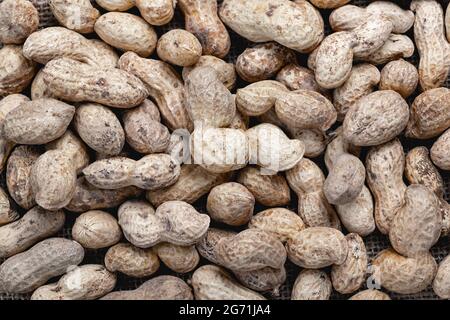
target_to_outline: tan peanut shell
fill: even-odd
[[[203,54],[215,56],[219,58],[225,57],[228,53],[230,49],[231,43],[229,34],[221,20],[218,16],[218,5],[217,0],[178,0],[178,5],[185,17],[185,29],[195,35],[201,43],[203,50]]]
[[[255,199],[252,193],[244,186],[238,183],[232,182],[219,185],[213,188],[209,194],[207,200],[207,210],[211,218],[214,220],[225,223],[232,226],[237,226],[245,224],[250,220],[253,214]]]
[[[240,111],[236,110],[235,116],[234,117],[231,122],[230,127],[230,128],[235,129],[240,129],[245,131],[248,130],[249,126],[250,118],[247,116],[242,114]],[[235,99],[235,94],[234,97]]]
[[[49,3],[51,11],[60,24],[71,30],[81,33],[90,33],[94,32],[94,27],[95,21],[100,17],[100,12],[93,7],[90,0],[80,0],[76,1],[62,0],[50,0]]]
[[[119,243],[109,248],[105,256],[105,260],[104,262],[107,269],[112,272],[119,272],[131,277],[138,278],[148,277],[154,273],[159,269],[160,263],[158,257],[152,248],[146,249],[138,248],[128,243]]]
[[[279,269],[275,269],[268,267],[260,269],[251,271],[243,272],[234,272],[234,274],[239,281],[246,287],[252,290],[261,292],[265,292],[269,291],[275,296],[279,296],[279,289],[286,280],[286,271],[284,267]]]
[[[295,281],[292,289],[291,300],[329,300],[332,292],[332,284],[328,275],[324,271],[320,270],[314,270],[306,269],[301,271]]]
[[[38,243],[28,250],[7,259],[0,267],[0,292],[11,293],[30,293],[40,286],[44,284],[50,279],[66,272],[69,267],[78,265],[84,259],[84,251],[81,245],[74,241],[62,238],[49,238]]]
[[[426,91],[416,97],[411,107],[409,122],[405,133],[406,137],[418,139],[427,139],[436,137],[450,127],[450,118],[449,114],[450,106],[450,89],[442,87]]]
[[[336,265],[332,266],[331,274],[331,278],[334,289],[340,293],[345,294],[351,293],[356,291],[363,285],[368,267],[368,258],[365,245],[363,240],[358,234],[351,233],[346,235],[348,250],[347,257],[344,263],[340,265]]]
[[[228,63],[221,59],[211,55],[202,55],[199,59],[195,65],[187,67],[183,67],[182,76],[185,81],[191,71],[198,67],[204,67],[208,66],[216,70],[218,77],[223,84],[230,90],[234,88],[236,81],[236,74],[235,67],[233,63]]]
[[[285,242],[295,237],[297,233],[301,231],[307,227],[303,222],[301,218],[294,212],[284,208],[271,208],[260,212],[253,216],[250,221],[248,227],[250,228],[254,228],[275,234],[281,242]]]
[[[28,211],[23,217],[16,221],[1,227],[0,228],[0,258],[7,258],[23,251],[24,251],[36,243],[56,233],[63,227],[65,220],[65,215],[63,211],[51,212],[36,206]]]
[[[354,295],[349,298],[349,300],[391,300],[391,298],[385,293],[375,289],[367,289],[362,291],[361,291]]]
[[[292,51],[274,42],[267,42],[269,43],[259,44],[247,49],[239,55],[236,61],[236,70],[239,76],[244,80],[248,82],[255,82],[269,79],[275,76],[280,69],[290,62],[295,62],[295,56]]]
[[[310,227],[303,230],[292,239],[288,240],[286,247],[289,259],[294,263],[304,268],[313,269],[317,269],[329,266],[334,264],[339,265],[344,263],[347,257],[348,247],[346,238],[340,231],[333,228],[323,227]]]
[[[288,89],[293,90],[308,90],[315,91],[327,96],[327,91],[319,86],[315,80],[315,76],[313,71],[307,68],[292,63],[288,64],[279,71],[275,79],[285,85]]]
[[[202,55],[202,46],[198,39],[191,33],[182,29],[173,29],[162,35],[157,44],[157,51],[158,57],[162,60],[175,65],[184,67],[196,64]]]
[[[11,223],[20,218],[19,214],[16,211],[11,208],[11,203],[9,199],[8,195],[1,187],[0,190],[0,226]]]
[[[433,291],[442,299],[450,299],[450,260],[449,256],[446,256],[439,265],[436,275],[433,282]]]
[[[22,145],[15,148],[8,159],[6,171],[6,182],[9,194],[19,206],[27,210],[32,208],[35,204],[34,195],[32,189],[30,176],[33,165],[40,155],[38,147]]]
[[[194,270],[197,266],[199,262],[200,258],[195,246],[182,246],[164,242],[155,246],[154,249],[159,258],[167,267],[175,272],[180,273],[186,273]]]
[[[0,43],[7,44],[22,44],[28,36],[38,28],[39,24],[39,16],[38,11],[30,1],[24,0],[4,0],[0,5]]]
[[[39,70],[31,84],[31,99],[34,100],[45,98],[54,98],[50,92],[46,84],[44,83],[43,78],[43,74],[42,70]]]
[[[415,66],[408,62],[402,59],[389,62],[381,71],[380,90],[393,90],[401,94],[403,98],[407,98],[416,90],[418,83],[419,77],[418,72]]]
[[[137,0],[133,1],[139,10],[141,15],[146,21],[152,25],[158,26],[167,24],[171,21],[173,17],[176,4],[176,0],[163,0],[159,1],[145,0]],[[112,2],[110,0],[103,0],[103,2],[108,1]],[[120,0],[128,2],[130,0]]]
[[[119,205],[128,199],[139,196],[141,194],[141,190],[135,187],[129,187],[113,190],[100,189],[95,187],[88,183],[84,177],[81,177],[77,180],[74,194],[68,205],[64,208],[73,212],[85,212],[90,210],[111,208]]]
[[[43,68],[43,78],[44,82],[48,87],[51,94],[61,99],[74,102],[94,102],[117,108],[130,108],[140,105],[147,98],[148,94],[147,90],[142,82],[135,76],[125,71],[114,68],[106,69],[102,69],[74,60],[66,58],[59,58],[51,61]]]
[[[385,42],[389,37],[394,26],[390,18],[382,13],[376,13],[371,15],[369,19],[354,29],[352,33],[355,39],[355,46],[352,48],[354,57],[357,59],[363,58],[372,54],[382,47]]]
[[[212,265],[206,265],[197,269],[192,276],[192,284],[196,300],[266,300],[263,296],[239,284],[230,274],[220,267]]]
[[[113,290],[116,284],[116,276],[108,271],[103,265],[89,264],[77,267],[70,268],[66,274],[60,278],[58,282],[42,286],[35,290],[31,296],[31,300],[94,300],[108,293]]]
[[[147,281],[135,290],[110,292],[100,300],[193,300],[192,290],[182,279],[168,275],[163,275],[151,279]]]
[[[95,23],[95,31],[102,40],[112,46],[124,52],[131,51],[136,53],[143,57],[147,57],[151,55],[156,48],[157,36],[154,30],[145,20],[138,16],[132,14],[119,12],[108,12],[97,19]]]
[[[193,127],[187,111],[185,108],[185,102],[184,85],[176,71],[166,63],[161,61],[141,58],[136,53],[128,52],[121,56],[119,63],[120,68],[138,77],[144,82],[149,94],[155,101],[160,111],[165,124],[172,130],[185,128],[186,129],[192,129]]]
[[[291,133],[293,138],[297,139],[303,142],[305,148],[304,157],[313,158],[320,156],[325,150],[327,145],[328,139],[325,133],[320,130],[300,129],[294,129]]]
[[[371,54],[360,59],[362,60],[375,65],[379,65],[387,63],[396,60],[400,58],[410,58],[414,54],[415,48],[414,42],[406,35],[398,34],[391,34],[382,47],[381,46],[378,50]]]
[[[0,50],[0,97],[22,92],[31,82],[36,72],[36,64],[24,57],[21,46],[15,45],[5,45]]]
[[[324,9],[330,9],[339,7],[344,5],[349,2],[351,1],[349,0],[311,0],[311,3],[315,5],[316,7]]]
[[[238,233],[228,230],[223,230],[211,227],[208,230],[203,238],[196,244],[196,248],[198,252],[202,257],[215,264],[219,264],[219,261],[217,257],[217,253],[215,250],[217,243],[223,238],[231,239],[233,237]]]
[[[294,3],[284,0],[262,0],[225,0],[222,5],[219,11],[220,17],[225,24],[237,33],[247,39],[253,42],[260,42],[275,41],[287,47],[303,53],[311,52],[322,40],[324,35],[324,24],[321,16],[309,2],[305,1],[298,1]]]
[[[449,150],[450,142],[450,130],[447,130],[439,137],[433,145],[431,149],[431,158],[434,164],[438,167],[444,170],[450,170],[450,154]]]
[[[404,257],[395,252],[393,249],[385,249],[378,254],[372,262],[372,267],[374,271],[373,275],[375,282],[391,292],[402,294],[411,294],[420,292],[426,289],[432,282],[436,274],[437,269],[437,265],[433,257],[428,252],[420,254],[412,258]]]

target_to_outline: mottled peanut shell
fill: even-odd
[[[219,185],[213,188],[209,194],[207,200],[207,210],[211,218],[214,220],[225,223],[232,226],[239,226],[248,223],[252,216],[255,203],[255,199],[252,193],[244,186],[238,183],[232,182]]]
[[[350,107],[358,101],[362,97],[374,91],[374,87],[380,82],[380,73],[376,67],[370,64],[363,63],[353,66],[349,77],[341,87],[337,88],[333,91],[333,104],[338,113],[338,120],[343,121]]]
[[[426,91],[416,97],[411,107],[409,123],[405,133],[406,137],[418,139],[427,139],[436,137],[450,127],[450,89],[442,87]]]
[[[126,11],[132,8],[133,8],[137,1],[133,0],[96,0],[96,3],[103,8],[108,11]]]
[[[49,3],[50,8],[54,16],[60,24],[71,30],[81,33],[90,33],[94,32],[94,27],[95,21],[100,17],[100,12],[93,7],[90,0],[79,0],[75,1],[65,0],[50,0]]]
[[[129,187],[113,190],[100,189],[95,187],[88,183],[84,177],[81,177],[77,180],[74,194],[70,202],[65,208],[66,209],[73,212],[85,212],[89,210],[112,208],[119,205],[128,199],[139,196],[141,192],[141,190],[135,187]]]
[[[391,300],[391,298],[385,293],[375,289],[367,289],[362,291],[361,291],[354,295],[349,298],[349,300]]]
[[[75,107],[54,99],[45,98],[38,100],[25,102],[7,114],[3,127],[3,134],[6,138],[19,144],[44,144],[54,140],[62,136],[71,122],[75,112]]]
[[[248,82],[255,82],[269,79],[275,76],[280,69],[284,67],[288,63],[295,62],[295,56],[292,51],[274,42],[268,42],[270,43],[259,44],[247,49],[239,55],[236,61],[236,70],[239,76],[244,80]]]
[[[367,183],[374,197],[375,205],[375,210],[374,214],[377,227],[384,235],[389,232],[390,225],[397,211],[404,204],[404,195],[406,190],[406,186],[403,180],[403,173],[405,165],[405,157],[402,145],[399,140],[395,139],[389,142],[371,149],[368,154],[366,160],[366,171]]]
[[[151,279],[147,281],[135,290],[123,291],[118,291],[110,293],[100,299],[103,300],[193,300],[192,289],[181,279],[173,276],[163,275]]]
[[[170,22],[174,16],[174,12],[176,4],[176,0],[160,0],[156,1],[148,0],[136,0],[132,1],[132,5],[135,4],[139,10],[142,17],[149,23],[156,26],[164,25]],[[102,0],[102,2],[115,2],[110,0]],[[119,0],[122,2],[128,2],[131,0]]]
[[[320,130],[300,129],[293,129],[292,132],[292,137],[301,141],[302,141],[305,147],[304,157],[313,158],[320,156],[325,150],[327,146],[328,139],[325,133]]]
[[[215,254],[220,264],[234,271],[250,271],[260,269],[266,267],[270,267],[278,269],[283,267],[286,259],[286,252],[281,241],[273,234],[268,232],[256,229],[247,229],[230,238],[222,238],[214,248]]]
[[[42,69],[38,71],[38,72],[34,78],[34,79],[31,85],[31,98],[32,100],[36,100],[46,98],[54,98],[49,91],[49,90],[43,79],[43,74]]]
[[[125,142],[125,134],[121,124],[118,118],[111,110],[104,106],[97,104],[83,104],[77,108],[74,120],[74,126],[82,140],[92,149],[103,154],[112,156],[117,155],[121,152]]]
[[[77,265],[84,259],[84,251],[81,245],[74,241],[62,238],[50,238],[40,242],[28,250],[7,259],[0,267],[0,291],[8,293],[29,293],[45,283],[50,279],[66,272],[68,267]]]
[[[18,213],[14,210],[11,208],[11,204],[8,196],[6,192],[1,188],[0,189],[0,226],[5,225],[3,224],[8,224],[16,220],[20,217]]]
[[[234,117],[236,108],[232,94],[230,92],[220,80],[217,72],[212,67],[199,67],[192,70],[186,78],[185,81],[186,108],[195,126],[202,125],[216,127],[228,127]]]
[[[389,141],[401,133],[407,127],[409,116],[409,107],[405,100],[397,92],[389,90],[382,90],[367,95],[358,100],[348,111],[343,124],[343,131],[344,137],[348,142],[357,146],[370,146],[379,145]]]
[[[61,99],[74,102],[94,102],[117,108],[131,108],[140,105],[147,98],[148,94],[147,90],[142,82],[132,74],[116,68],[102,69],[98,67],[94,67],[78,61],[67,58],[58,58],[47,63],[43,70],[43,79],[51,94]]]
[[[35,31],[36,31],[39,25],[39,15],[37,10],[30,1],[22,0],[4,0],[0,5],[0,43],[7,44],[22,44],[28,36]]]
[[[433,282],[433,291],[442,299],[450,299],[450,256],[446,256],[443,260],[439,265],[436,275]]]
[[[284,208],[272,208],[260,212],[252,217],[249,223],[248,228],[254,228],[275,234],[281,242],[285,242],[295,237],[297,233],[301,231],[306,228],[306,227],[301,218],[294,212]]]
[[[0,50],[0,97],[22,92],[31,82],[36,72],[36,64],[24,57],[22,51],[22,47],[17,45],[5,45]]]
[[[36,206],[18,220],[2,227],[0,227],[0,258],[7,258],[16,254],[24,251],[36,243],[56,233],[63,227],[65,220],[65,215],[63,211],[51,212]]]
[[[349,2],[351,1],[349,0],[311,0],[311,3],[315,5],[317,7],[323,9],[331,9],[340,7],[344,5]]]
[[[431,149],[431,158],[434,164],[438,167],[444,170],[450,170],[450,130],[448,130],[442,134],[433,145]]]
[[[286,280],[286,271],[284,267],[279,269],[275,269],[268,267],[266,267],[261,269],[244,272],[234,272],[234,274],[239,281],[245,286],[250,289],[261,292],[271,291],[274,296],[279,296],[279,289]]]
[[[112,46],[119,49],[124,52],[131,51],[136,53],[143,57],[147,57],[151,55],[155,49],[157,40],[157,35],[151,26],[143,19],[137,16],[128,13],[114,12],[110,12],[99,17],[95,23],[95,31],[102,40]]]
[[[208,193],[212,188],[229,180],[230,176],[228,173],[212,173],[197,165],[186,164],[181,166],[180,175],[177,181],[172,185],[166,188],[160,189],[161,190],[149,191],[146,195],[147,199],[155,206],[158,206],[167,201],[176,200],[184,201],[192,204],[204,195]]]
[[[185,29],[195,35],[201,43],[203,50],[203,54],[215,56],[219,58],[224,58],[229,52],[231,44],[230,37],[227,30],[218,15],[218,8],[217,0],[178,0],[178,5],[185,17]]]
[[[69,204],[75,192],[77,177],[75,168],[73,166],[72,161],[64,152],[57,150],[50,150],[41,155],[34,163],[31,172],[31,182],[32,190],[35,196],[35,200],[38,205],[48,210],[57,210],[62,208]]]
[[[331,272],[331,278],[334,289],[340,293],[345,294],[351,293],[356,291],[363,285],[368,267],[368,257],[363,239],[358,235],[354,233],[346,235],[348,250],[347,257],[344,263],[340,265],[333,265]]]
[[[437,265],[433,257],[428,252],[420,254],[413,258],[404,257],[395,252],[393,249],[385,249],[378,254],[372,262],[372,266],[375,270],[373,275],[375,282],[391,292],[402,294],[411,294],[418,293],[426,289],[432,283],[437,271]]]
[[[218,77],[223,84],[230,90],[234,88],[236,81],[236,73],[235,68],[233,63],[228,63],[221,59],[214,56],[208,55],[202,55],[199,59],[195,65],[187,67],[183,67],[182,76],[184,80],[186,80],[191,71],[198,67],[204,67],[208,66],[216,70]]]
[[[207,232],[203,238],[196,244],[196,248],[198,252],[202,257],[215,264],[219,264],[219,260],[216,254],[215,248],[218,242],[223,238],[230,239],[237,234],[236,232],[227,230],[223,230],[215,228],[209,228]]]
[[[324,271],[318,270],[310,270],[306,269],[306,270],[301,271],[295,281],[292,289],[291,300],[329,300],[332,292],[332,284],[328,275]]]
[[[116,219],[113,216],[106,212],[98,210],[93,210],[82,214],[76,219],[72,229],[72,238],[86,248],[93,249],[98,249],[112,246],[121,240],[122,233]]]
[[[206,265],[197,269],[192,276],[192,284],[194,291],[195,299],[198,300],[266,300],[263,296],[237,283],[237,281],[228,273],[223,268],[212,265]]]
[[[180,273],[186,273],[194,270],[197,266],[199,262],[200,258],[195,246],[181,246],[165,242],[159,244],[154,247],[155,252],[164,264],[170,269],[175,272]]]
[[[246,131],[249,127],[250,118],[247,116],[242,114],[240,111],[236,110],[236,111],[235,115],[230,124],[230,128],[234,129],[238,129]]]
[[[389,232],[389,237],[391,244],[396,251],[401,254],[408,257],[414,257],[429,250],[438,241],[442,227],[442,218],[439,209],[438,199],[434,193],[426,187],[422,185],[410,185],[405,192],[405,202],[403,206],[399,208],[392,221]]]
[[[326,166],[329,171],[333,170],[339,157],[344,154],[350,154],[359,157],[361,152],[361,148],[353,145],[344,139],[343,134],[343,126],[339,126],[334,132],[330,133],[331,140],[328,144],[324,157],[324,161]]]
[[[391,34],[385,42],[383,46],[373,53],[369,55],[362,58],[362,60],[375,65],[381,65],[400,58],[410,58],[414,54],[415,48],[414,42],[406,35],[398,34]]]
[[[382,69],[381,73],[380,86],[379,84],[380,90],[393,90],[401,94],[403,98],[407,98],[416,90],[418,83],[419,78],[417,70],[415,66],[408,62],[402,59],[399,60],[391,61]]]
[[[23,145],[15,148],[11,154],[8,160],[6,172],[6,180],[8,191],[10,195],[18,205],[27,210],[31,208],[35,205],[34,195],[32,190],[30,178],[32,167],[35,162],[39,157],[41,153],[40,153],[38,148],[33,146],[27,146]]]
[[[324,34],[324,24],[321,16],[315,8],[307,1],[298,1],[294,3],[290,1],[282,0],[225,0],[220,8],[219,13],[222,20],[229,27],[237,33],[247,39],[254,42],[260,42],[275,41],[287,47],[303,53],[311,52],[322,41]]]
[[[314,72],[307,68],[291,63],[282,68],[278,73],[275,79],[285,85],[288,89],[293,90],[309,90],[319,92],[326,95],[326,90],[322,89],[316,82]]]
[[[109,248],[105,256],[105,265],[108,270],[112,272],[120,272],[128,276],[138,278],[148,277],[154,273],[159,269],[160,263],[158,257],[152,248],[146,249],[140,249],[128,243],[120,243]]]
[[[323,227],[310,227],[301,231],[292,239],[288,240],[286,247],[289,259],[294,263],[304,268],[313,269],[318,269],[332,265],[339,265],[344,263],[346,259],[348,250],[347,240],[341,232],[333,228]]]
[[[285,178],[281,175],[265,175],[260,172],[260,169],[253,167],[247,167],[240,171],[237,181],[246,187],[254,196],[257,202],[265,206],[273,207],[287,205],[290,201],[290,190]]]
[[[184,67],[196,64],[202,55],[202,46],[198,39],[191,33],[182,29],[173,29],[162,35],[157,44],[157,51],[158,57],[162,60],[175,65]]]
[[[78,267],[70,268],[66,274],[60,278],[58,282],[42,286],[35,290],[31,297],[31,300],[94,300],[105,295],[113,290],[116,284],[116,276],[110,272],[102,265],[90,264]]]
[[[193,125],[185,106],[185,98],[184,85],[176,71],[166,63],[158,60],[140,58],[136,53],[128,52],[121,56],[119,63],[120,68],[138,77],[144,82],[149,94],[155,101],[160,111],[165,124],[172,130],[179,129],[192,129]]]
[[[388,17],[382,13],[380,14],[375,14],[371,15],[369,19],[359,26],[355,28],[352,32],[355,40],[355,44],[353,48],[352,47],[354,58],[359,59],[369,56],[375,52],[382,47],[385,42],[389,37],[393,28],[393,24]]]

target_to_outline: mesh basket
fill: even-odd
[[[301,269],[288,261],[286,265],[287,279],[284,285],[279,289],[279,294],[275,296],[270,293],[265,294],[267,298],[274,299],[289,300],[294,282]],[[375,232],[364,239],[370,260],[382,250],[389,247],[389,240],[379,232]],[[50,11],[47,0],[31,0],[39,11],[40,21],[40,28],[57,25],[57,22]],[[252,43],[229,30],[232,42],[232,47],[226,59],[230,62],[235,62],[236,58]],[[401,295],[386,291],[392,299],[424,300],[439,299],[430,287],[420,293],[411,295]],[[135,279],[119,274],[115,290],[129,290],[134,289],[150,278]],[[439,241],[430,251],[438,263],[450,253],[450,247],[447,237]],[[159,35],[176,28],[184,28],[184,18],[177,9],[174,18],[168,25],[156,28]],[[86,250],[86,255],[82,264],[93,263],[102,264],[107,249],[100,250]],[[65,228],[57,235],[62,237],[71,238],[71,227],[74,223],[77,213],[67,213]],[[434,141],[414,141],[402,138],[402,143],[406,151],[420,145],[430,148]],[[180,277],[188,282],[193,273],[177,274],[161,265],[160,269],[154,276],[165,274],[171,274]],[[0,294],[0,300],[28,300],[31,295],[7,294]],[[450,172],[441,172],[445,183],[445,199],[450,202]],[[205,212],[206,198],[204,197],[194,204],[199,211]],[[343,295],[334,291],[330,299],[347,299],[350,295]],[[366,6],[370,0],[355,0],[350,3],[360,6]],[[287,207],[296,211],[297,201],[295,194],[292,194],[292,203]],[[298,59],[301,65],[306,65],[306,56],[298,54]],[[413,64],[418,65],[418,57],[416,52],[415,55],[408,59]],[[393,1],[408,9],[410,1]],[[322,10],[324,21],[327,23],[330,11]],[[0,179],[0,185],[5,188],[5,172]],[[265,207],[256,204],[255,212],[263,211]],[[316,162],[325,170],[323,163],[323,159],[319,158]],[[449,1],[440,1],[445,9]],[[208,261],[202,259],[200,264],[208,264]],[[330,27],[326,25],[326,33],[330,33]],[[445,86],[450,87],[450,76]],[[131,13],[140,14],[132,8]],[[238,87],[246,84],[238,82]],[[115,210],[107,210],[116,215]],[[412,32],[408,36],[413,37]],[[359,290],[365,290],[365,286]],[[363,157],[366,150],[363,150]],[[57,281],[53,279],[49,282]]]

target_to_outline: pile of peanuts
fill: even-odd
[[[416,294],[432,288],[437,297],[450,300],[450,255],[438,263],[429,251],[439,240],[450,235],[450,205],[444,198],[443,172],[450,171],[450,89],[444,87],[450,71],[450,8],[435,0],[412,0],[401,7],[393,1],[373,1],[365,7],[354,5],[348,0],[58,0],[44,0],[60,25],[39,29],[39,10],[29,0],[0,0],[0,165],[7,184],[0,192],[0,294],[24,294],[32,299],[179,300],[275,299],[286,282],[286,262],[301,267],[290,296],[294,300],[327,300],[333,292],[355,300],[391,300],[390,295]],[[389,239],[390,246],[370,260],[364,238],[377,232]],[[232,63],[229,55],[231,44],[230,30],[251,43]],[[146,279],[136,290],[119,291],[117,281],[117,274]],[[157,32],[174,19],[175,10],[181,10],[186,28]],[[104,264],[85,264],[86,252],[102,249]],[[418,51],[419,67],[407,61]],[[62,238],[61,229],[70,227],[71,235]],[[415,146],[405,154],[405,141]],[[329,22],[332,31],[325,36],[325,24]],[[161,269],[172,269],[171,275],[161,275]]]

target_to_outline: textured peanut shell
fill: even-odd
[[[102,40],[112,46],[119,49],[124,52],[131,51],[136,53],[143,57],[147,57],[151,55],[155,49],[157,40],[157,36],[153,28],[147,24],[145,20],[137,16],[128,13],[114,12],[109,12],[99,17],[95,23],[95,31]]]
[[[181,279],[173,276],[163,275],[151,279],[147,281],[135,290],[123,291],[118,291],[110,293],[100,299],[103,300],[193,300],[192,289]]]
[[[324,271],[320,270],[310,270],[306,269],[306,270],[301,271],[295,281],[292,289],[291,300],[329,300],[332,292],[332,284],[328,275]]]
[[[313,71],[307,68],[292,63],[288,64],[279,71],[275,79],[285,85],[288,89],[293,90],[308,90],[315,91],[327,96],[327,91],[319,86],[315,80],[315,76]]]
[[[74,60],[67,58],[58,58],[47,63],[43,70],[43,81],[48,87],[51,94],[61,99],[74,102],[94,102],[117,108],[131,108],[140,105],[147,98],[148,94],[147,90],[142,82],[135,76],[127,72],[115,68],[103,69],[96,67]]]
[[[15,148],[11,154],[8,160],[6,172],[6,182],[8,189],[10,195],[18,205],[27,210],[32,208],[35,204],[34,196],[31,185],[30,176],[33,165],[40,155],[39,148],[32,146],[27,146],[23,145]]]
[[[40,69],[34,78],[33,81],[31,85],[31,96],[32,100],[35,100],[45,98],[54,98],[50,92],[47,86],[44,82],[43,79],[43,73]]]
[[[391,300],[391,298],[385,293],[375,289],[367,289],[362,291],[361,291],[354,295],[349,298],[349,300]]]
[[[84,104],[78,107],[74,118],[74,126],[82,140],[91,148],[96,151],[108,155],[113,156],[118,154],[121,152],[125,142],[125,133],[119,120],[115,114],[109,109],[103,105],[88,103],[90,104]]]
[[[204,55],[199,58],[198,62],[192,66],[187,67],[183,67],[182,76],[185,81],[191,71],[198,67],[202,67],[207,66],[212,68],[216,70],[218,77],[223,84],[230,90],[235,86],[236,80],[236,74],[235,67],[233,63],[228,63],[221,59],[214,56],[208,55]]]
[[[77,242],[62,238],[50,238],[40,242],[28,250],[7,259],[0,267],[0,291],[7,293],[29,293],[45,283],[50,279],[66,272],[68,267],[77,265],[84,259],[84,250]]]
[[[450,127],[450,89],[442,87],[426,91],[416,97],[411,107],[409,122],[405,134],[407,138],[427,139],[436,137]]]
[[[36,72],[36,67],[35,63],[25,58],[22,52],[22,47],[17,45],[5,45],[0,50],[0,97],[22,92],[31,82]]]
[[[209,194],[207,200],[207,210],[211,218],[214,220],[225,223],[232,226],[237,226],[245,224],[251,219],[255,203],[255,199],[252,193],[244,186],[238,183],[232,182],[219,185],[213,188]]]
[[[300,129],[294,129],[291,134],[293,138],[297,139],[303,142],[305,149],[304,157],[313,158],[320,156],[325,150],[327,146],[328,139],[325,133],[320,130]]]
[[[391,34],[384,44],[378,50],[371,54],[362,58],[362,60],[375,65],[381,65],[400,58],[410,58],[414,54],[415,48],[414,42],[406,35],[398,34]]]
[[[403,98],[407,98],[416,90],[418,83],[419,78],[417,70],[415,66],[408,62],[402,59],[399,60],[391,61],[382,69],[381,73],[380,86],[379,84],[380,90],[393,90],[401,94]]]
[[[37,10],[30,1],[20,0],[4,0],[0,5],[0,43],[7,44],[20,44],[24,42],[26,38],[38,28],[39,24],[39,15]]]
[[[214,248],[215,254],[220,264],[234,271],[250,271],[268,267],[278,269],[283,267],[286,259],[286,252],[281,241],[273,234],[268,232],[256,229],[247,229],[230,238],[224,238],[220,240]]]
[[[35,200],[38,205],[48,210],[57,210],[62,208],[69,204],[75,192],[77,176],[71,160],[64,152],[57,150],[51,150],[46,152],[38,158],[32,166],[31,175],[31,182],[32,190],[35,196]]]
[[[351,1],[349,0],[311,0],[311,3],[315,5],[316,7],[324,9],[331,9],[339,7],[344,5],[349,2]]]
[[[260,269],[246,272],[234,272],[234,274],[239,281],[246,287],[252,290],[260,292],[265,292],[269,291],[275,296],[279,296],[279,289],[286,280],[286,271],[284,267],[279,269],[275,269],[268,267]]]
[[[199,262],[200,258],[195,246],[182,246],[169,243],[161,243],[153,247],[158,256],[165,265],[170,269],[175,272],[180,273],[186,273],[194,270],[197,266]]]
[[[375,282],[379,284],[386,289],[392,292],[402,294],[411,294],[418,293],[426,289],[432,283],[437,271],[437,264],[429,252],[418,255],[414,258],[409,258],[401,256],[392,249],[385,249],[378,254],[372,262],[372,265],[375,271],[373,275]]]
[[[192,276],[192,284],[194,291],[195,299],[198,300],[266,300],[263,296],[237,283],[237,281],[228,273],[223,268],[212,265],[206,265],[197,269]]]
[[[54,16],[60,24],[71,30],[81,33],[90,33],[94,32],[94,27],[95,21],[99,18],[100,14],[98,10],[93,7],[90,0],[80,0],[76,1],[62,0],[50,0],[49,3],[50,8]]]
[[[450,130],[445,131],[433,145],[431,149],[431,158],[434,164],[440,168],[444,170],[450,170]]]
[[[191,66],[197,63],[202,54],[202,46],[198,39],[191,33],[182,29],[173,29],[161,36],[157,44],[157,53],[159,58],[169,63],[182,67]]]
[[[224,23],[238,34],[251,41],[256,42],[260,42],[275,41],[287,47],[303,53],[311,52],[322,40],[324,35],[324,24],[321,16],[318,12],[309,2],[303,1],[292,2],[284,0],[249,0],[225,0],[222,5],[219,11],[219,15]]]
[[[334,289],[340,293],[345,294],[354,292],[360,288],[363,284],[365,279],[368,266],[368,257],[363,239],[358,234],[351,233],[346,235],[348,250],[347,257],[344,263],[340,265],[333,265],[331,273],[331,278]]]
[[[435,278],[433,282],[433,291],[442,299],[450,299],[450,257],[448,256],[443,259],[443,260],[439,265]]]
[[[154,273],[159,269],[160,263],[158,257],[152,248],[146,249],[138,248],[128,243],[120,243],[109,248],[105,256],[105,265],[108,270],[112,272],[119,272],[131,277],[138,278],[148,277]]]
[[[50,284],[40,287],[34,291],[31,297],[31,300],[94,300],[112,291],[116,284],[116,276],[110,272],[102,265],[90,264],[67,270],[69,271],[55,283]]]
[[[86,248],[93,249],[97,249],[109,247],[115,244],[121,239],[122,233],[116,219],[113,216],[106,212],[98,210],[93,210],[81,214],[76,220],[72,228],[72,238]]]
[[[146,0],[137,0],[132,2],[135,4],[139,10],[142,17],[149,23],[156,26],[164,25],[170,22],[174,16],[174,12],[176,4],[176,0],[162,0],[158,1]],[[129,2],[129,0],[120,0],[122,1]],[[112,0],[105,0],[110,1]]]
[[[126,11],[134,7],[136,1],[134,0],[96,0],[96,3],[103,8],[108,11]]]
[[[1,188],[0,189],[0,226],[11,223],[12,222],[16,220],[20,217],[18,213],[14,210],[11,208],[11,204],[7,193]]]
[[[362,24],[355,28],[352,32],[355,39],[355,44],[353,48],[352,47],[354,57],[357,59],[363,58],[372,54],[382,47],[385,42],[389,37],[394,26],[392,22],[389,18],[382,13],[377,13],[372,15],[371,15],[369,19]]]
[[[18,220],[2,227],[0,227],[0,258],[7,258],[16,254],[24,251],[36,243],[56,233],[63,227],[65,220],[65,215],[63,211],[50,212],[37,206],[30,210]]]
[[[258,213],[252,217],[249,223],[248,228],[254,228],[275,234],[281,242],[285,242],[295,237],[297,233],[301,231],[306,228],[306,227],[301,218],[294,212],[284,208],[274,208],[270,209],[267,209]]]
[[[178,5],[185,17],[185,29],[195,35],[201,43],[203,50],[203,54],[208,55],[212,55],[221,58],[225,57],[229,52],[231,44],[230,37],[224,25],[218,16],[218,8],[217,0],[178,0]]]
[[[144,82],[149,94],[155,101],[160,111],[165,124],[172,130],[185,128],[191,130],[193,126],[185,106],[185,100],[184,85],[176,71],[166,63],[161,61],[141,58],[136,53],[128,52],[121,56],[119,63],[120,68],[138,77]]]
[[[326,166],[329,171],[332,171],[337,161],[340,156],[345,154],[349,155],[353,155],[359,157],[361,152],[361,148],[353,145],[343,138],[343,126],[339,126],[334,132],[330,133],[331,140],[328,144],[324,157],[324,161]]]
[[[405,128],[408,123],[409,115],[409,107],[405,100],[397,92],[389,90],[382,90],[367,95],[358,100],[348,111],[343,124],[343,131],[344,137],[348,142],[358,146],[372,146],[381,144],[389,141],[401,133]]]
[[[202,257],[215,264],[219,264],[219,260],[216,253],[215,248],[218,242],[223,238],[231,239],[233,237],[238,233],[228,230],[223,230],[211,227],[208,230],[204,237],[196,244],[196,248],[198,252]]]
[[[3,124],[3,134],[5,138],[19,144],[44,144],[54,140],[63,135],[72,120],[75,113],[75,107],[54,99],[42,99],[23,103],[13,110],[8,113]]]

